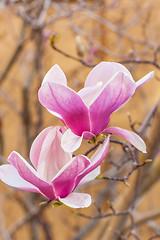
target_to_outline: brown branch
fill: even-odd
[[[159,233],[157,234],[156,234],[148,239],[148,240],[152,240],[158,238],[159,239],[160,237],[160,233]]]
[[[21,32],[18,46],[15,49],[15,50],[12,55],[8,63],[7,64],[6,68],[5,68],[0,77],[0,83],[1,85],[3,81],[4,81],[8,74],[10,70],[14,64],[16,60],[20,54],[23,48],[26,41],[25,37],[24,39],[25,27],[25,23],[23,22],[21,30]]]
[[[26,216],[18,220],[10,227],[8,231],[10,235],[11,236],[25,224],[29,222],[35,218],[37,218],[49,204],[52,201],[47,201],[45,205],[42,205],[38,207],[35,207],[35,206],[29,209],[29,212],[25,215]]]
[[[18,109],[18,108],[14,102],[11,97],[5,90],[1,85],[0,88],[0,94],[1,96],[8,105],[10,108],[10,109],[14,111],[17,115],[22,116],[22,113],[20,109]]]
[[[145,212],[141,213],[141,215],[136,217],[135,215],[134,220],[134,222],[136,226],[139,226],[146,223],[148,221],[152,219],[152,220],[155,219],[160,218],[160,208],[156,208],[158,209],[152,209]],[[130,224],[127,223],[124,229],[124,231],[126,231],[131,228]]]
[[[39,31],[37,30],[35,34],[36,34],[36,38],[37,37],[35,42],[36,50],[34,59],[34,63],[29,75],[24,84],[23,89],[22,99],[23,107],[23,122],[25,127],[25,131],[27,143],[27,152],[28,154],[30,149],[31,143],[32,141],[35,136],[33,137],[31,135],[31,127],[32,119],[30,111],[30,87],[34,79],[36,72],[38,73],[39,80],[38,84],[38,88],[39,88],[41,79],[41,75],[42,76],[40,72],[41,70],[41,65],[40,60],[42,52],[42,32],[40,29]],[[40,103],[36,109],[38,111],[39,119],[36,128],[35,135],[38,133],[42,123],[42,109]]]
[[[139,132],[140,136],[145,137],[146,132],[147,132],[146,130],[150,125],[151,127],[151,123],[157,111],[157,109],[160,103],[160,100],[157,101],[157,102],[148,114],[147,116],[141,125],[139,131],[138,129],[138,134]]]
[[[144,155],[141,158],[141,162],[145,161],[145,159],[153,159],[155,156],[159,145],[160,125],[160,120],[159,122],[160,116],[160,105],[159,105],[153,122],[151,128],[148,138],[149,141],[147,145],[148,149],[148,153]],[[115,237],[115,233],[117,229],[121,232],[123,228],[126,219],[123,215],[123,217],[116,218],[110,221],[111,222],[105,221],[99,230],[99,233],[103,231],[103,235],[102,240],[118,239]],[[137,178],[137,174],[135,174],[132,179],[131,183],[131,187],[128,189],[124,189],[124,190],[116,200],[114,204],[115,208],[120,210],[121,211],[130,207],[132,203],[134,195],[133,196],[134,191],[133,189]],[[145,179],[146,177],[146,180],[149,175],[150,169],[150,165],[146,164],[148,165],[144,166],[140,173],[140,177],[138,185],[138,191],[137,193],[139,197],[142,194],[145,187]],[[107,227],[106,229],[106,225],[107,223]]]
[[[38,216],[38,222],[42,227],[44,231],[46,238],[46,240],[53,240],[51,232],[52,227],[51,227],[49,223],[45,218],[43,212],[42,214]]]
[[[119,61],[120,64],[129,64],[133,63],[138,64],[147,64],[155,66],[158,69],[160,69],[160,66],[156,60],[148,60],[140,59],[136,58],[138,59],[131,59]],[[56,47],[53,44],[51,45],[52,49],[53,49],[66,57],[81,63],[82,64],[87,67],[92,67],[92,68],[96,66],[96,64],[90,64],[85,61],[84,60],[73,56],[67,53]]]
[[[96,65],[90,64],[81,59],[68,54],[68,53],[65,52],[59,49],[52,44],[51,45],[52,49],[53,49],[66,57],[79,62],[84,65],[88,67],[93,67]]]
[[[116,25],[98,15],[93,12],[89,11],[85,11],[84,13],[89,17],[94,20],[105,26],[107,28],[114,32],[118,35],[128,39],[129,40],[138,44],[143,45],[147,45],[149,49],[153,47],[153,44],[146,42],[146,39],[142,39],[138,38],[135,36],[130,35],[127,31],[119,26]]]
[[[37,30],[36,42],[35,40],[36,47],[36,51],[35,66],[38,79],[37,89],[37,93],[40,87],[42,79],[43,79],[43,75],[42,70],[43,70],[42,66],[43,50],[43,45],[42,38],[43,30],[39,30],[38,32]],[[42,125],[43,120],[42,115],[42,107],[38,102],[36,106],[37,113],[38,117],[38,120],[36,124],[36,129],[34,138],[38,135]]]
[[[3,128],[3,118],[0,114],[0,155],[1,157],[4,153],[4,141]]]
[[[3,235],[3,239],[6,240],[12,240],[12,238],[11,238],[9,233],[6,227],[5,221],[6,222],[5,216],[3,208],[4,199],[2,196],[0,199],[0,232],[2,237]]]
[[[30,196],[26,198],[26,196],[22,194],[21,193],[21,197],[19,197],[19,195],[14,197],[16,198],[16,199],[21,205],[24,209],[26,213],[30,212],[30,209],[34,208],[35,207],[36,207],[34,203],[34,194],[30,194]],[[38,235],[37,220],[39,219],[35,218],[33,219],[29,222],[29,224],[31,232],[32,240],[38,240]]]
[[[31,141],[30,132],[31,118],[29,104],[29,89],[30,85],[32,82],[34,78],[35,72],[35,65],[33,65],[33,66],[30,73],[28,78],[25,82],[23,86],[22,93],[22,119],[25,130],[26,140],[27,150],[27,154],[29,153],[30,149]]]
[[[128,185],[127,181],[130,176],[131,176],[134,171],[143,166],[148,162],[146,161],[141,164],[138,164],[131,169],[124,177],[116,177],[102,176],[103,177],[99,179],[105,179],[103,180],[107,179],[105,180],[118,181],[123,182]]]
[[[129,211],[123,211],[119,212],[114,210],[115,211],[110,213],[104,214],[99,214],[96,216],[92,216],[86,215],[82,213],[78,212],[75,214],[77,215],[84,218],[89,219],[93,219],[91,220],[95,219],[93,220],[97,219],[101,219],[115,216],[122,216],[130,214],[129,213]]]
[[[140,59],[136,58],[138,59],[133,59],[123,60],[118,63],[124,64],[128,64],[132,63],[137,64],[147,64],[155,66],[157,69],[160,69],[160,66],[156,60],[148,60]]]
[[[116,140],[111,138],[110,141],[110,142],[121,145],[124,151],[126,152],[126,148],[130,149],[131,151],[131,149],[130,145],[123,141]],[[99,141],[91,148],[84,153],[85,157],[86,156],[93,151],[101,144],[105,141],[105,137],[104,139]]]

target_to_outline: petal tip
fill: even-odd
[[[143,153],[147,153],[146,146],[144,150],[142,150]]]

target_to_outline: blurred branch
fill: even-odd
[[[143,137],[145,137],[146,133],[147,133],[147,129],[151,127],[151,122],[152,122],[157,111],[158,107],[160,103],[160,100],[157,101],[157,102],[148,114],[147,116],[141,125],[139,131],[138,129],[138,134]]]
[[[122,64],[128,64],[132,63],[139,64],[147,64],[155,66],[157,69],[160,69],[160,66],[156,60],[148,60],[140,59],[136,58],[138,59],[133,59],[123,60],[119,62]]]
[[[30,149],[31,143],[32,141],[35,136],[33,137],[31,137],[31,125],[32,117],[31,119],[30,100],[30,87],[34,80],[35,74],[38,73],[38,88],[39,88],[42,76],[41,71],[41,65],[40,61],[42,52],[42,31],[40,30],[35,32],[37,38],[35,40],[36,51],[35,52],[34,63],[30,72],[30,73],[23,86],[22,102],[23,104],[23,121],[25,128],[26,137],[27,143],[27,152],[28,154]],[[36,136],[40,129],[42,122],[42,112],[41,114],[42,109],[40,103],[36,109],[37,111],[38,109],[38,121],[35,133]]]
[[[30,193],[30,197],[26,198],[23,194],[21,198],[19,196],[15,196],[16,200],[18,201],[25,211],[27,214],[32,208],[36,207],[32,198],[35,195],[31,195]],[[38,236],[37,219],[38,218],[33,218],[29,223],[29,225],[30,227],[32,240],[37,240],[39,239]]]
[[[44,49],[43,48],[43,44],[42,40],[43,30],[40,30],[36,32],[36,37],[35,41],[36,47],[36,51],[35,66],[38,79],[37,89],[37,93],[39,88],[40,88],[43,77],[43,70],[42,66],[43,66],[42,62]],[[38,116],[38,120],[36,126],[36,130],[33,139],[36,137],[40,130],[42,125],[43,120],[42,117],[42,107],[38,102],[36,106],[37,114]]]
[[[139,213],[137,217],[136,215],[138,214],[135,214],[134,221],[135,225],[139,227],[140,225],[144,224],[148,221],[152,219],[152,220],[155,219],[160,218],[160,208],[155,208],[157,209],[152,209],[142,213],[139,216]],[[131,227],[129,223],[127,222],[126,226],[124,228],[124,232],[127,231]]]
[[[44,205],[37,207],[35,206],[29,209],[28,213],[23,217],[15,222],[9,229],[8,231],[10,235],[11,236],[25,224],[29,222],[35,218],[37,218],[39,214],[41,214],[45,208],[49,205],[50,201],[48,201],[46,205]]]
[[[159,105],[152,124],[148,138],[148,145],[147,143],[148,149],[148,153],[145,155],[143,155],[143,159],[141,156],[141,162],[145,161],[145,159],[154,159],[158,149],[159,144],[160,126],[160,120],[159,122],[160,116],[160,105]],[[114,205],[116,209],[128,209],[132,203],[134,195],[134,191],[133,189],[137,180],[138,173],[137,172],[132,179],[131,186],[133,186],[128,189],[123,191],[116,200]],[[108,224],[107,228],[105,230],[101,228],[100,232],[103,231],[103,235],[102,240],[118,239],[115,237],[115,233],[117,229],[121,232],[123,228],[126,219],[123,215],[123,217],[116,218],[112,220],[108,223],[108,221],[103,223],[103,225],[105,228],[107,223]],[[138,177],[138,191],[137,193],[139,197],[143,192],[143,190],[145,186],[145,180],[149,175],[150,165],[147,164],[147,165],[143,167],[140,172],[140,177]]]
[[[0,114],[0,155],[1,157],[4,153],[4,142],[3,129],[3,118]],[[1,163],[1,158],[0,161]]]
[[[51,2],[53,0],[44,0],[43,7],[38,20],[39,24],[39,25],[43,24],[47,13],[49,6],[50,8]]]
[[[4,197],[1,197],[0,200],[0,224],[1,222],[0,227],[0,232],[2,235],[4,240],[12,240],[12,238],[11,238],[9,233],[5,225],[5,216],[3,208],[3,204],[5,200]]]
[[[145,41],[147,40],[138,38],[137,37],[129,34],[125,29],[121,28],[119,27],[121,26],[118,26],[112,23],[106,19],[103,18],[99,16],[93,12],[89,11],[85,11],[84,13],[89,17],[96,21],[97,22],[98,22],[108,28],[112,31],[116,33],[116,34],[124,37],[133,42],[137,43],[141,45],[147,45],[150,49],[150,47],[152,48],[153,46],[154,45]]]
[[[46,240],[53,240],[51,232],[52,227],[50,226],[49,222],[45,219],[43,215],[42,214],[38,216],[38,219],[39,223],[42,227],[44,231],[45,237],[46,235]]]
[[[20,37],[18,41],[19,42],[17,48],[16,46],[15,50],[12,55],[6,67],[2,73],[0,77],[0,84],[2,84],[2,83],[5,79],[9,73],[13,65],[17,59],[23,48],[26,40],[24,36],[25,34],[25,23],[23,22],[21,29]]]
[[[159,240],[160,236],[160,233],[157,234],[149,238],[148,240],[152,240],[158,238]]]
[[[33,66],[30,73],[28,78],[25,82],[22,89],[22,119],[25,129],[26,142],[27,148],[27,154],[29,153],[30,149],[31,142],[30,129],[31,122],[30,107],[30,103],[29,88],[34,78],[35,74],[35,65],[33,65]]]
[[[7,93],[3,87],[1,85],[0,87],[0,94],[4,100],[8,105],[10,108],[11,109],[17,114],[17,115],[22,116],[22,113],[20,109],[18,109],[18,108],[14,102],[11,98],[12,97],[8,94]]]

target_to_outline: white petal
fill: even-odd
[[[63,135],[61,141],[61,147],[62,147],[64,151],[69,152],[73,152],[77,150],[80,146],[83,138],[83,134],[82,136],[78,136],[73,133],[69,128]]]
[[[100,173],[101,168],[99,165],[98,167],[89,173],[82,179],[78,185],[80,185],[88,182],[95,179]]]
[[[0,166],[0,178],[3,182],[12,187],[13,187],[24,190],[35,192],[39,192],[38,188],[37,188],[33,185],[30,183],[26,181],[19,175],[17,170],[13,166],[9,164],[5,164],[5,165]]]
[[[136,83],[136,89],[140,88],[141,86],[147,82],[152,78],[153,78],[154,72],[155,71],[153,71],[149,73],[142,78],[138,81]]]
[[[91,204],[91,196],[89,194],[83,193],[74,193],[76,192],[69,194],[67,197],[63,198],[59,198],[60,201],[66,205],[72,208],[80,208],[89,207]]]

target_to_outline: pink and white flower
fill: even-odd
[[[68,129],[63,136],[62,141],[62,146],[65,151],[74,151],[80,147],[83,138],[90,139],[101,133],[113,133],[122,136],[142,152],[146,152],[146,148],[142,139],[136,134],[130,131],[115,127],[107,128],[110,121],[110,115],[124,105],[131,98],[135,91],[153,77],[154,72],[150,72],[138,81],[134,81],[129,71],[121,64],[112,62],[100,62],[89,74],[85,82],[84,88],[79,91],[78,93],[67,86],[67,80],[65,75],[59,66],[55,65],[49,70],[45,76],[39,91],[39,99],[42,105],[48,109],[48,111],[60,119]]]
[[[13,151],[8,158],[9,164],[7,164],[0,166],[0,178],[2,181],[10,186],[27,191],[39,193],[51,200],[59,201],[71,207],[75,208],[88,207],[91,203],[91,195],[84,193],[73,192],[77,186],[93,179],[100,174],[100,164],[107,154],[109,146],[109,136],[93,155],[90,159],[87,156],[79,155],[72,157],[72,153],[66,152],[61,148],[61,140],[65,131],[65,127],[48,127],[41,132],[33,142],[30,152],[30,159],[33,167],[17,152]]]

